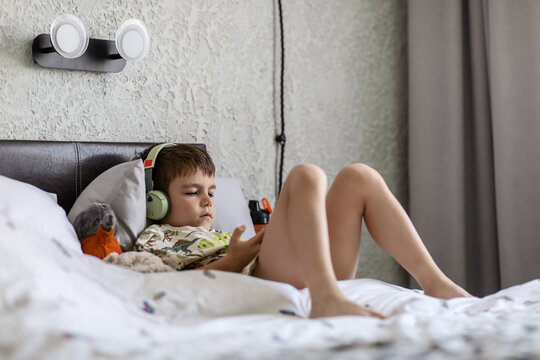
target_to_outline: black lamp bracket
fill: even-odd
[[[56,51],[53,46],[49,34],[40,34],[34,38],[32,46],[32,55],[35,63],[46,68],[51,68],[98,72],[109,72],[116,73],[122,71],[126,65],[126,60],[121,57],[117,50],[115,41],[89,38],[87,50],[79,58],[65,58]]]

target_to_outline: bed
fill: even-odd
[[[240,274],[217,271],[187,271],[144,274],[119,267],[82,253],[67,215],[97,180],[109,171],[130,162],[149,143],[115,143],[1,140],[0,186],[2,199],[0,205],[0,359],[167,359],[177,358],[204,359],[227,358],[237,359],[326,358],[431,359],[480,358],[485,359],[540,359],[540,279],[503,290],[486,297],[444,301],[426,296],[421,292],[371,279],[358,279],[340,282],[340,286],[348,298],[389,316],[384,320],[361,317],[338,317],[309,320],[309,293],[285,284],[262,280]],[[224,223],[245,220],[227,208],[223,214],[233,214]],[[241,193],[241,184],[233,181],[234,190],[227,194]],[[228,198],[226,205],[235,202]]]

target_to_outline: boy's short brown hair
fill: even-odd
[[[168,194],[168,190],[169,185],[176,177],[194,175],[197,171],[201,171],[208,176],[215,176],[215,166],[209,154],[204,150],[192,145],[184,144],[178,144],[171,147],[167,147],[161,150],[158,155],[152,173],[154,185],[154,190],[161,190]],[[147,158],[149,152],[155,146],[151,146],[140,155],[143,160]]]

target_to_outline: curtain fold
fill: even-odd
[[[538,208],[540,201],[540,101],[540,46],[533,42],[540,33],[540,24],[534,21],[540,14],[540,2],[494,0],[450,1],[408,0],[409,123],[409,149],[410,215],[426,245],[437,263],[448,276],[475,295],[483,296],[503,288],[540,277],[540,220]]]

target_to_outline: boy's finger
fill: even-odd
[[[246,228],[245,225],[241,225],[241,226],[236,227],[233,232],[232,237],[233,238],[237,238],[239,239],[244,232]]]
[[[240,241],[241,235],[244,231],[245,230],[245,226],[241,225],[243,226],[236,227],[231,235],[231,237],[229,241],[229,245],[232,245],[237,243]]]
[[[245,231],[246,227],[245,225],[241,225],[237,227],[236,227],[234,231],[235,233],[238,232],[240,233],[238,234],[242,234]]]
[[[264,235],[264,233],[265,229],[264,229],[258,233],[252,238],[255,242],[260,243],[262,242]]]
[[[262,230],[257,233],[251,238],[248,241],[252,243],[258,243],[262,242],[263,237],[265,229],[263,228]]]

